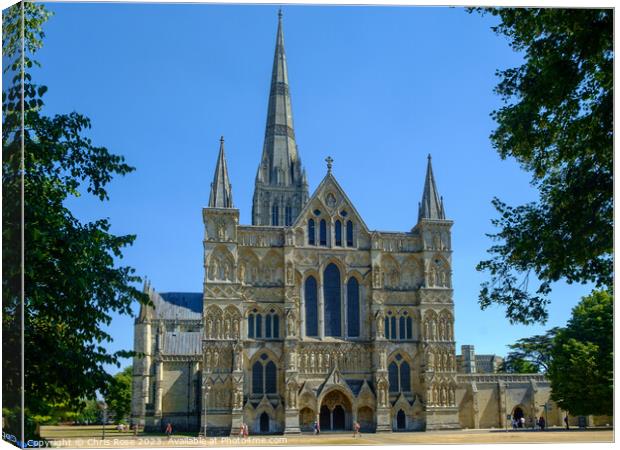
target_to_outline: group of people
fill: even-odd
[[[239,430],[239,437],[247,438],[249,434],[249,429],[247,424],[243,422],[244,423],[241,423]]]
[[[513,429],[526,428],[526,420],[524,416],[519,418],[514,418],[512,421],[512,425]],[[540,416],[539,418],[535,420],[535,424],[540,430],[544,430],[546,426],[546,422],[544,417]],[[534,418],[530,417],[529,422],[529,426],[532,427],[534,426]],[[565,418],[565,422],[567,422],[567,418]],[[568,429],[568,423],[567,426]]]

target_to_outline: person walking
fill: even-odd
[[[169,422],[168,422],[165,429],[165,433],[169,439],[171,436],[173,431],[172,428],[172,424]]]
[[[525,428],[525,417],[521,417],[519,420],[519,428]]]
[[[360,436],[361,436],[360,431],[360,425],[356,420],[353,425],[353,436],[354,438]]]
[[[566,430],[569,430],[569,420],[568,415],[565,415],[564,419],[565,427],[566,425]]]
[[[247,438],[249,434],[249,428],[247,424],[248,423],[244,423],[244,437]]]

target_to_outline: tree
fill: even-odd
[[[613,295],[611,291],[595,291],[590,295],[582,298],[581,302],[572,310],[572,315],[566,327],[558,332],[553,344],[551,355],[551,361],[547,375],[551,383],[552,392],[551,397],[559,406],[574,415],[613,415]]]
[[[519,206],[510,206],[495,198],[492,202],[500,216],[491,222],[500,230],[490,236],[496,243],[488,250],[492,257],[479,263],[476,270],[489,272],[491,280],[482,284],[479,301],[483,310],[492,304],[506,305],[506,317],[513,323],[545,322],[548,316],[547,307],[552,283],[562,279],[569,283],[593,283],[598,287],[612,286],[613,277],[613,11],[609,9],[570,9],[491,8],[478,11],[498,17],[501,21],[493,30],[509,39],[512,49],[523,53],[524,62],[521,66],[498,71],[500,82],[495,88],[505,105],[491,114],[498,126],[491,136],[492,144],[502,158],[512,157],[532,176],[531,183],[539,192],[538,201]]]
[[[537,335],[521,339],[514,344],[509,345],[510,351],[505,360],[500,370],[504,372],[517,373],[532,373],[547,372],[550,362],[554,339],[560,328],[556,327],[546,332],[544,335]]]
[[[103,327],[110,324],[112,313],[131,314],[131,301],[148,302],[147,297],[134,286],[140,279],[131,267],[117,265],[124,247],[133,244],[135,235],[116,236],[110,232],[110,220],[102,219],[87,223],[80,222],[65,205],[68,198],[89,194],[102,201],[109,199],[105,188],[115,175],[125,175],[134,170],[122,157],[92,143],[86,134],[91,125],[89,119],[75,112],[48,117],[43,114],[43,96],[47,88],[33,83],[30,70],[37,63],[31,58],[41,46],[44,35],[41,27],[50,15],[42,4],[25,2],[3,10],[3,56],[10,61],[4,72],[13,76],[11,85],[3,92],[2,166],[3,196],[2,258],[3,262],[3,410],[9,414],[5,430],[21,437],[20,360],[25,356],[25,411],[28,437],[33,436],[33,418],[50,415],[56,404],[79,410],[87,398],[95,398],[97,391],[104,392],[112,377],[104,369],[104,364],[120,365],[119,358],[133,355],[127,351],[108,352],[104,345],[112,339]],[[25,264],[22,272],[21,234],[23,230],[25,246]],[[24,355],[19,351],[21,328],[25,330]],[[22,16],[25,41],[25,55],[21,50]],[[22,231],[22,193],[25,199]],[[20,321],[22,305],[24,309],[24,322]],[[22,87],[24,94],[23,109],[21,102]]]
[[[106,400],[109,410],[114,412],[116,423],[120,423],[127,417],[131,410],[131,391],[133,372],[132,366],[128,366],[122,371],[116,374],[111,381]]]

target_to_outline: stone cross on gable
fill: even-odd
[[[332,156],[328,156],[325,160],[327,163],[328,174],[329,173],[331,173],[333,162],[333,158],[330,157]]]

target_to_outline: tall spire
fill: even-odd
[[[261,161],[257,172],[253,206],[252,223],[256,225],[289,225],[300,211],[308,196],[307,184],[304,179],[302,166],[297,147],[295,137],[284,40],[281,9],[279,10],[275,49],[272,70],[265,135]]]
[[[294,185],[298,183],[300,174],[295,170],[298,163],[298,155],[293,123],[293,116],[289,89],[287,63],[285,52],[281,9],[278,13],[278,25],[275,50],[272,71],[268,109],[262,161],[263,171],[262,178],[266,183],[274,185]]]
[[[233,208],[232,189],[228,174],[226,160],[224,150],[224,139],[223,135],[220,139],[220,144],[219,153],[211,189],[209,200],[209,208]]]
[[[445,214],[443,204],[443,199],[439,196],[433,173],[431,160],[431,156],[429,153],[428,158],[427,169],[423,194],[422,200],[419,206],[419,214],[418,221],[423,219],[440,220],[445,220]]]

